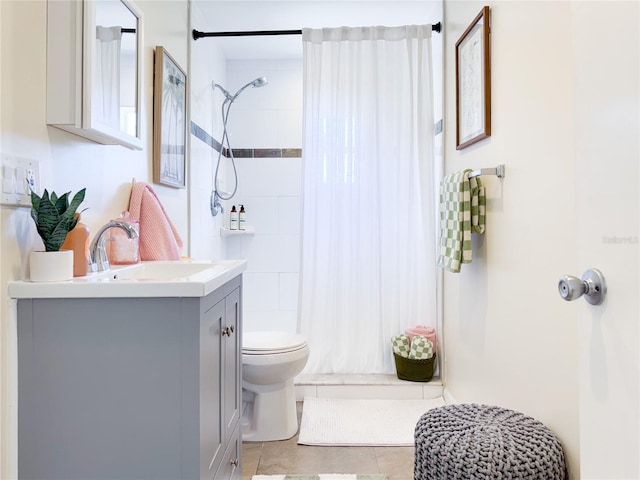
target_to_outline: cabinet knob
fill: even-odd
[[[229,336],[234,332],[234,328],[233,325],[232,325],[222,329],[222,336]]]
[[[232,465],[236,467],[238,467],[239,463],[239,461],[237,458],[230,461],[231,466]]]

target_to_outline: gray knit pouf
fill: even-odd
[[[494,406],[471,404],[460,404],[435,408],[424,414],[417,423],[415,431],[415,453],[414,480],[491,479],[564,480],[566,475],[564,453],[561,445],[554,434],[540,422],[519,412]]]

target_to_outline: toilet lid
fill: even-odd
[[[306,344],[306,340],[302,335],[279,331],[263,331],[261,332],[247,332],[243,334],[243,352],[250,354],[267,354],[277,352],[286,352],[303,348]]]

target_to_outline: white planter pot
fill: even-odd
[[[73,250],[62,250],[55,252],[49,252],[35,251],[30,253],[30,280],[33,282],[50,282],[71,280],[73,277]]]

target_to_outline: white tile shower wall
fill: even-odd
[[[279,234],[273,235],[257,233],[251,236],[237,237],[241,239],[241,246],[243,257],[248,260],[247,272],[271,272],[278,273],[282,272],[295,273],[299,271],[299,235],[285,235]]]
[[[289,197],[278,197],[278,212],[279,232],[283,234],[299,234],[300,230],[301,206],[301,196],[293,196]]]
[[[280,287],[279,308],[286,311],[296,311],[298,303],[298,283],[299,277],[298,273],[286,273],[282,272],[279,276]]]
[[[301,146],[302,128],[302,63],[298,61],[228,61],[227,66],[228,73],[227,78],[228,90],[233,93],[255,78],[265,76],[269,82],[265,87],[245,89],[234,103],[228,124],[232,144],[238,148],[292,148]]]
[[[238,190],[238,200],[234,199],[239,204],[244,197],[300,197],[301,193],[302,163],[300,158],[236,158],[236,165],[238,172],[239,183]],[[260,147],[264,148],[276,148],[274,147]]]
[[[246,216],[247,225],[251,226],[261,235],[270,234],[274,235],[279,233],[278,224],[279,226],[279,198],[276,196],[254,196],[242,195],[241,198],[247,211]]]
[[[240,110],[241,104],[251,102],[265,92],[268,86],[260,89],[245,90],[233,105],[228,122],[228,135],[233,148],[271,148],[267,146],[275,147],[277,136],[277,125],[278,113],[274,110],[264,111]]]
[[[279,273],[268,273],[248,272],[243,275],[244,299],[243,306],[245,310],[256,311],[267,311],[271,312],[279,310]]]
[[[246,331],[268,329],[295,332],[297,327],[297,303],[300,244],[300,215],[302,163],[301,158],[236,158],[239,183],[237,195],[226,205],[224,224],[228,224],[229,212],[232,204],[245,206],[248,226],[254,227],[254,234],[249,236],[226,237],[226,258],[243,258],[249,261],[245,276],[244,323]],[[227,61],[227,90],[234,92],[257,77],[266,76],[269,83],[266,87],[246,89],[234,104],[229,117],[228,129],[233,149],[298,149],[302,147],[302,63],[297,61]],[[228,175],[227,182],[232,186],[233,178]]]

